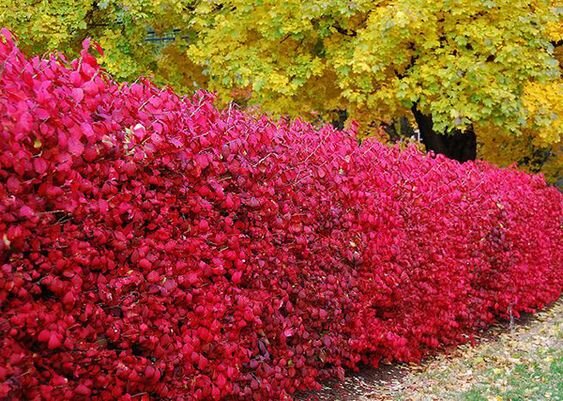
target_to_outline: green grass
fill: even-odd
[[[467,344],[449,352],[430,358],[418,367],[412,368],[393,386],[396,390],[387,399],[395,401],[563,401],[563,299],[544,311],[535,315],[528,323],[509,327],[499,325],[488,332],[488,337],[474,347]]]
[[[487,370],[478,384],[474,385],[472,389],[462,394],[462,401],[484,401],[497,400],[524,401],[563,400],[563,351],[551,348],[543,351],[542,360],[530,364],[516,364],[509,371],[494,369]]]

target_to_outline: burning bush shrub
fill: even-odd
[[[81,58],[67,63],[62,56],[27,59],[16,47],[8,31],[3,31],[0,49],[0,398],[57,400],[208,399],[290,400],[295,391],[317,388],[319,381],[364,363],[376,365],[382,360],[416,361],[435,348],[467,341],[468,335],[498,319],[540,308],[558,298],[562,288],[562,196],[539,177],[478,163],[459,164],[441,157],[428,157],[412,149],[402,151],[368,140],[359,146],[353,133],[325,127],[319,130],[299,121],[274,123],[265,118],[255,119],[235,109],[217,110],[209,93],[184,98],[143,81],[121,86],[105,76],[85,45]]]

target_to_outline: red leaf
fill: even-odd
[[[75,156],[81,156],[84,151],[84,146],[80,140],[73,137],[68,138],[68,148],[69,152]]]

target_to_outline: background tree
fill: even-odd
[[[201,68],[193,64],[186,56],[188,44],[191,39],[187,31],[178,29],[186,26],[193,15],[192,2],[181,0],[124,0],[120,1],[106,0],[97,1],[93,0],[2,0],[0,4],[0,26],[5,26],[17,35],[20,48],[29,53],[41,54],[50,51],[59,50],[70,56],[79,54],[83,38],[90,37],[100,43],[105,51],[101,61],[106,69],[117,79],[133,81],[140,76],[150,76],[157,84],[167,84],[187,93],[205,84],[206,80],[201,74]]]
[[[562,136],[560,105],[563,101],[556,45],[562,43],[561,11],[553,0],[452,0],[437,2],[422,0],[312,0],[305,2],[300,0],[156,1],[135,0],[74,2],[70,8],[67,1],[21,3],[9,0],[0,7],[0,23],[14,30],[31,50],[39,52],[54,48],[76,48],[83,36],[92,35],[106,50],[104,63],[110,72],[122,79],[134,79],[138,74],[151,75],[159,83],[168,83],[184,91],[203,86],[216,91],[224,103],[234,98],[245,106],[259,106],[263,112],[341,122],[343,114],[367,127],[406,118],[417,126],[427,148],[461,160],[474,159],[478,141],[480,154],[491,161],[530,163],[542,154],[547,155],[541,166],[550,165]],[[493,144],[508,141],[513,149],[505,152]]]
[[[479,154],[482,158],[494,160],[498,165],[507,165],[515,162],[522,168],[532,172],[542,172],[554,181],[563,178],[563,144],[560,139],[563,132],[563,103],[561,97],[563,93],[563,84],[560,79],[544,83],[531,82],[526,85],[523,96],[523,101],[526,111],[530,117],[522,129],[512,134],[491,125],[482,125],[479,132],[480,144]]]
[[[302,110],[311,93],[319,93],[317,87],[334,86],[332,92],[339,92],[337,104],[346,109],[350,118],[369,121],[376,117],[385,120],[404,115],[413,115],[426,147],[460,160],[473,159],[476,151],[475,131],[486,125],[482,132],[501,131],[517,138],[525,127],[534,125],[533,107],[527,110],[523,98],[527,84],[551,82],[559,79],[560,73],[548,32],[559,18],[549,2],[468,0],[436,2],[417,0],[361,1],[289,1],[281,2],[265,1],[245,7],[245,1],[224,2],[220,12],[206,5],[192,22],[201,39],[189,48],[190,57],[203,65],[207,62],[212,89],[220,91],[225,87],[251,86],[255,100],[272,111]],[[560,117],[556,115],[552,119],[555,124]],[[556,141],[560,139],[558,135],[549,139]],[[552,95],[562,98],[560,91]]]

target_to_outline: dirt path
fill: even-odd
[[[462,400],[466,401],[543,400],[563,401],[563,300],[560,300],[545,311],[533,316],[528,316],[519,321],[493,327],[480,338],[478,346],[463,345],[446,354],[441,354],[430,358],[420,365],[394,365],[375,370],[367,370],[349,377],[342,383],[332,383],[325,386],[314,398],[323,401],[433,401]]]

